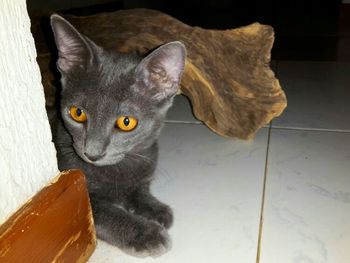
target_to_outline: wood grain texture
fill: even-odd
[[[274,39],[273,27],[256,23],[240,28],[228,30],[211,30],[188,26],[172,17],[158,11],[143,9],[132,9],[83,17],[65,16],[78,30],[105,48],[117,50],[121,52],[129,52],[136,50],[143,54],[166,42],[180,40],[186,45],[188,56],[185,70],[181,84],[181,90],[191,101],[195,116],[215,132],[223,136],[247,139],[253,138],[258,129],[282,113],[287,104],[285,95],[269,66],[270,60],[270,53]],[[34,34],[38,36],[39,64],[44,75],[43,84],[51,90],[53,77],[47,67],[49,52],[41,40],[40,34]]]
[[[37,263],[58,262],[86,262],[94,250],[96,243],[95,231],[94,229],[92,215],[85,179],[82,173],[76,170],[61,173],[52,184],[44,188],[22,207],[2,225],[0,227],[0,263],[14,263],[33,262]]]

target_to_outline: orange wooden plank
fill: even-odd
[[[61,173],[53,183],[44,188],[22,207],[3,224],[0,227],[0,263],[17,263],[31,262],[35,263],[62,262],[86,262],[94,250],[96,245],[96,239],[88,193],[84,175],[78,170],[71,170],[66,172]]]

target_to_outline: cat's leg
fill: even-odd
[[[136,214],[140,215],[148,219],[156,221],[165,227],[170,228],[173,222],[173,216],[172,209],[167,205],[161,202],[149,192],[149,184],[140,187],[134,192],[130,195],[128,199],[128,204],[125,206]]]
[[[92,205],[97,235],[98,238],[118,247],[127,253],[136,256],[142,257],[147,256],[151,256],[155,257],[165,253],[170,249],[170,240],[167,231],[163,226],[156,222],[134,214],[129,212],[122,207],[105,200],[99,200],[94,197],[90,197]]]

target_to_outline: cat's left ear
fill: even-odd
[[[74,70],[87,70],[94,60],[94,55],[99,48],[98,46],[89,39],[83,35],[79,33],[77,29],[66,20],[62,17],[54,13],[51,17],[51,26],[54,34],[56,45],[58,49],[58,57],[57,66],[61,73],[68,74]]]
[[[155,99],[160,100],[174,96],[177,92],[185,65],[186,53],[186,48],[181,42],[175,41],[163,45],[155,50],[142,60],[136,69],[137,79],[143,81],[147,87],[147,93],[152,95]]]

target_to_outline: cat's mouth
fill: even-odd
[[[84,161],[85,161],[96,166],[103,166],[114,165],[119,162],[124,158],[124,154],[120,154],[111,156],[108,156],[106,155],[98,159],[94,159],[92,160],[89,158],[84,154],[84,158],[83,156]]]

